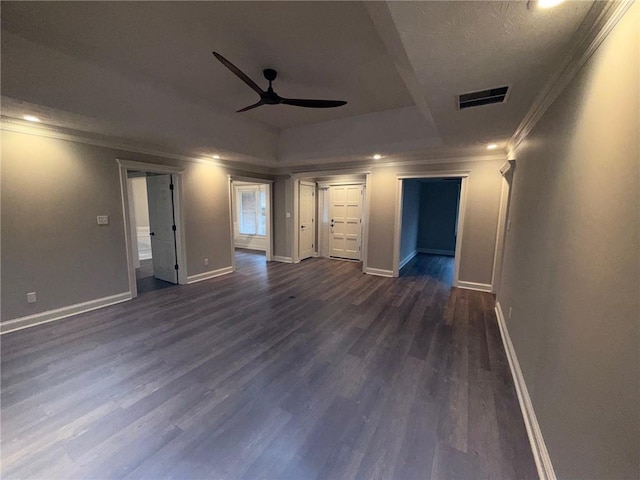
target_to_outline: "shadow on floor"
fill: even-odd
[[[423,277],[430,276],[450,286],[453,284],[454,258],[450,256],[434,255],[422,253],[418,253],[413,259],[400,270],[399,276],[404,278],[411,277]]]
[[[140,268],[136,268],[136,282],[138,295],[149,292],[175,286],[175,284],[158,279],[153,276],[153,268],[152,259],[140,260]]]

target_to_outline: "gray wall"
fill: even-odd
[[[640,285],[639,104],[639,4],[635,3],[518,149],[511,199],[511,227],[506,239],[504,267],[498,299],[505,316],[511,307],[512,315],[507,324],[551,459],[559,478],[640,478]]]
[[[119,173],[113,154],[106,149],[17,133],[2,132],[1,216],[2,306],[2,319],[6,320],[129,291]],[[109,226],[96,225],[96,215],[109,215]],[[26,292],[37,292],[37,303],[27,305]]]
[[[122,293],[129,291],[119,173],[117,158],[152,163],[184,166],[184,221],[186,233],[187,275],[191,276],[231,265],[231,243],[228,186],[228,174],[247,175],[244,171],[232,170],[210,164],[179,161],[22,133],[2,131],[1,225],[2,297],[1,317],[4,321]],[[96,215],[110,215],[109,226],[97,226]],[[26,292],[37,291],[38,303],[26,304]],[[209,258],[209,266],[204,265],[204,258]]]
[[[273,256],[292,257],[291,249],[292,235],[293,233],[291,229],[292,223],[292,218],[287,218],[285,213],[289,212],[292,214],[293,210],[292,199],[292,179],[287,175],[280,175],[275,177],[273,185],[273,195],[274,249]]]
[[[421,184],[420,207],[420,220],[417,245],[419,249],[435,250],[442,253],[447,252],[451,255],[455,254],[456,236],[456,226],[460,180],[454,181],[447,181],[429,181]]]
[[[184,167],[184,222],[186,234],[187,275],[191,276],[231,265],[231,242],[228,193],[228,175],[269,176],[202,163],[187,162],[4,130],[2,134],[2,273],[2,306],[1,317],[3,321],[127,292],[126,254],[117,158]],[[470,170],[465,241],[462,247],[460,280],[490,283],[500,186],[499,161],[373,169],[370,192],[371,210],[369,237],[369,267],[392,270],[397,173],[416,171],[444,171],[463,169]],[[286,212],[293,212],[292,181],[288,176],[277,176],[274,185],[274,255],[291,257],[292,218],[286,218]],[[110,215],[110,225],[99,227],[94,218],[100,214]],[[38,303],[26,304],[26,292],[37,291]],[[204,265],[204,258],[209,259],[209,266]]]
[[[401,262],[416,251],[418,244],[418,233],[420,221],[420,209],[421,185],[419,180],[403,180],[403,187],[402,212],[400,255],[400,262]]]
[[[433,164],[372,168],[371,181],[371,211],[369,233],[368,267],[393,271],[394,227],[396,210],[398,174],[418,174],[427,173],[434,174],[454,171],[459,172],[468,172],[464,233],[462,238],[459,280],[487,284],[491,283],[502,178],[498,170],[505,160],[479,161],[459,162],[448,164]]]

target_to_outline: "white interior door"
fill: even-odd
[[[300,260],[313,256],[315,252],[314,246],[315,240],[315,185],[301,182],[299,190],[299,251],[299,256]]]
[[[168,174],[146,176],[147,192],[153,268],[155,278],[177,284],[177,271],[175,267],[177,263],[176,255],[172,190],[172,177]]]
[[[343,258],[360,260],[361,236],[361,217],[363,197],[363,185],[341,185],[341,186],[330,186],[331,222],[330,247],[330,256]]]

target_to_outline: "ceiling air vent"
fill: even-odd
[[[502,103],[505,101],[509,87],[504,85],[503,87],[499,87],[485,90],[462,94],[458,95],[458,108],[461,109],[496,103]]]

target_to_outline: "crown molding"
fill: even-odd
[[[472,162],[483,162],[504,161],[507,155],[498,153],[499,154],[470,156],[472,155],[456,156],[426,156],[423,158],[416,158],[408,160],[401,160],[393,162],[389,162],[372,165],[372,166],[379,167],[409,166],[414,165],[437,164],[463,163]]]
[[[366,168],[354,167],[343,169],[328,169],[322,170],[322,167],[317,167],[320,169],[315,169],[287,174],[293,179],[301,179],[311,177],[332,177],[348,175],[365,177],[372,172],[371,170]]]
[[[122,142],[117,139],[94,135],[84,132],[46,125],[26,124],[21,120],[3,116],[0,121],[0,130],[61,140],[74,142],[117,150],[130,153],[135,153],[190,163],[203,164],[247,172],[269,175],[304,175],[310,173],[325,172],[330,171],[336,174],[369,171],[374,168],[402,167],[416,165],[433,165],[469,162],[502,161],[506,160],[506,153],[500,152],[488,155],[441,155],[425,152],[421,153],[417,152],[407,153],[404,159],[390,160],[381,162],[368,159],[339,162],[334,158],[323,164],[321,159],[307,164],[294,164],[282,165],[277,162],[256,159],[256,163],[226,161],[190,156],[166,151],[151,147]]]
[[[87,133],[74,130],[64,130],[48,125],[39,125],[33,124],[25,125],[23,121],[3,116],[0,122],[0,130],[61,140],[68,141],[134,153],[193,163],[203,164],[239,170],[248,170],[256,173],[273,174],[275,162],[257,159],[255,163],[224,161],[190,156],[123,142],[114,139],[96,136]]]
[[[602,43],[633,3],[635,0],[621,0],[619,1],[595,2],[577,33],[575,42],[563,61],[538,96],[514,133],[509,143],[509,149],[512,153],[528,135],[546,112]]]
[[[497,153],[499,154],[471,156],[473,155],[453,156],[430,156],[429,154],[415,155],[412,159],[381,162],[373,160],[367,160],[338,163],[330,163],[324,164],[318,163],[303,165],[294,165],[276,168],[276,174],[281,175],[301,175],[311,172],[326,171],[347,173],[351,173],[355,171],[366,171],[367,173],[376,168],[402,167],[406,166],[423,165],[445,165],[455,163],[480,162],[491,162],[500,161],[504,162],[507,158],[506,153]]]

